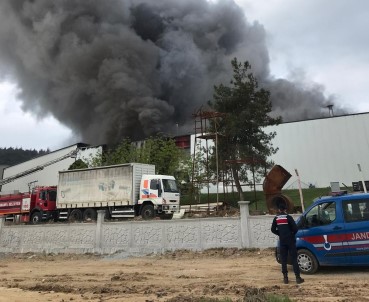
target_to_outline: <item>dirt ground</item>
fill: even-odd
[[[85,255],[7,254],[0,255],[0,301],[32,301],[36,302],[53,301],[65,302],[70,301],[120,301],[151,302],[155,301],[178,302],[200,301],[204,297],[215,299],[228,297],[234,301],[264,301],[263,296],[267,293],[289,296],[292,301],[369,301],[369,268],[326,268],[313,275],[303,275],[305,283],[298,285],[294,282],[293,273],[290,273],[291,284],[283,285],[280,266],[274,259],[272,249],[258,250],[214,249],[199,253],[184,251],[178,251],[161,255],[153,255],[137,258],[123,258],[118,254],[107,256]]]

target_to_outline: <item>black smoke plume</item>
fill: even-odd
[[[283,79],[272,79],[269,70],[269,57],[265,41],[265,30],[261,24],[248,22],[243,11],[231,0],[221,0],[217,2],[202,0],[43,0],[1,0],[0,5],[0,68],[3,79],[15,81],[21,89],[22,108],[40,117],[51,114],[63,124],[72,129],[77,137],[88,143],[114,143],[125,137],[140,139],[160,132],[171,135],[186,132],[193,132],[192,114],[212,97],[213,86],[221,83],[228,84],[232,75],[230,62],[235,56],[240,61],[250,61],[256,78],[270,90],[275,114],[281,114],[285,120],[313,118],[328,112],[325,106],[333,102],[326,99],[320,89],[308,89]]]

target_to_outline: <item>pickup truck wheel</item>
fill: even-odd
[[[85,210],[83,214],[83,221],[87,222],[90,221],[96,221],[97,215],[96,210],[92,209],[93,208],[89,208]]]
[[[141,211],[141,215],[144,220],[150,220],[154,218],[155,216],[155,211],[153,205],[149,204],[148,204],[144,206],[143,207]]]
[[[319,267],[319,263],[315,257],[310,251],[305,249],[300,249],[302,250],[298,250],[298,258],[297,256],[298,263],[301,273],[309,274],[313,274],[317,271]]]
[[[34,212],[31,216],[30,223],[34,225],[41,223],[42,219],[42,214],[39,212]]]
[[[78,209],[73,209],[75,210],[72,210],[68,218],[69,222],[81,222],[82,220],[82,211]]]

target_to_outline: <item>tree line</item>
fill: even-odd
[[[29,149],[17,148],[9,147],[7,148],[0,148],[0,165],[5,165],[10,166],[18,164],[32,159],[36,157],[44,155],[50,153],[49,149],[45,150],[41,150]]]

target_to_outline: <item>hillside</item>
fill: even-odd
[[[25,150],[21,148],[15,148],[9,147],[11,148],[0,148],[0,165],[5,165],[10,166],[18,164],[39,156],[44,155],[50,152],[50,150],[40,150],[38,151],[34,149],[32,150]]]

